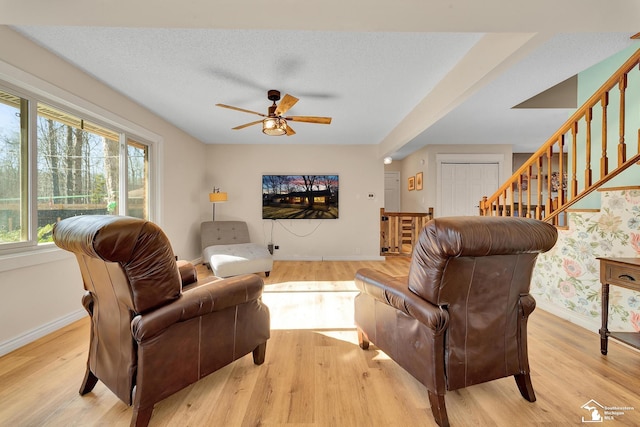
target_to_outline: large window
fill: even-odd
[[[105,214],[118,214],[149,218],[149,146],[128,138],[125,133],[102,125],[44,102],[15,95],[0,89],[0,209],[0,250],[20,243],[34,245],[51,241],[51,232],[54,224],[61,219],[78,215]],[[35,152],[30,154],[29,147],[34,147]],[[29,121],[30,114],[37,120]]]

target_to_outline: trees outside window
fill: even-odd
[[[142,143],[125,139],[124,133],[103,126],[42,102],[28,100],[0,90],[0,209],[0,250],[4,244],[23,242],[41,243],[50,241],[53,225],[61,219],[77,215],[106,214],[124,214],[148,219],[149,147]],[[36,131],[30,133],[28,117],[32,107],[37,117],[35,121]],[[29,144],[29,134],[35,134],[36,144]],[[28,155],[29,146],[35,146],[35,156]],[[28,170],[33,170],[32,180],[28,179]],[[36,209],[29,209],[32,204],[36,204]],[[33,235],[29,235],[29,229],[34,230]],[[30,161],[36,163],[29,168]],[[36,194],[30,199],[29,194]]]
[[[0,229],[0,244],[22,242],[28,240],[28,207],[27,203],[28,185],[26,162],[28,155],[28,136],[27,132],[28,114],[28,101],[17,96],[0,91]]]

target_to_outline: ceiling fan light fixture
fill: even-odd
[[[285,119],[277,117],[268,117],[263,120],[263,127],[262,132],[267,135],[272,136],[278,136],[285,135],[286,133],[287,124]]]

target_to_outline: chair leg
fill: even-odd
[[[137,386],[134,386],[132,393],[133,401],[133,412],[130,424],[130,427],[147,427],[151,417],[154,406],[153,404],[149,407],[141,408],[140,406],[141,400],[138,391]]]
[[[434,393],[429,390],[428,394],[431,407],[432,413],[437,424],[441,427],[449,427],[449,423],[445,405],[444,395],[439,395]]]
[[[256,365],[260,365],[264,363],[266,354],[266,341],[258,346],[253,350],[253,356],[254,364]]]
[[[88,365],[85,374],[85,376],[81,385],[79,392],[80,395],[84,395],[92,391],[97,383],[98,379],[90,370]]]
[[[524,374],[518,374],[514,375],[518,388],[521,394],[524,398],[530,402],[536,401],[536,398],[529,373]]]
[[[359,345],[363,350],[367,350],[369,348],[370,342],[367,335],[359,328],[357,328],[358,334],[358,339]]]
[[[152,416],[153,406],[149,408],[140,408],[134,407],[130,427],[147,427],[149,423],[151,416]]]

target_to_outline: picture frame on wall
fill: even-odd
[[[415,176],[412,176],[408,178],[408,189],[409,191],[413,191],[415,188]]]
[[[262,174],[262,219],[276,220],[281,219],[339,219],[339,174],[313,175]]]
[[[420,172],[416,174],[416,179],[415,184],[416,190],[422,190],[423,188],[423,174],[424,173]]]

